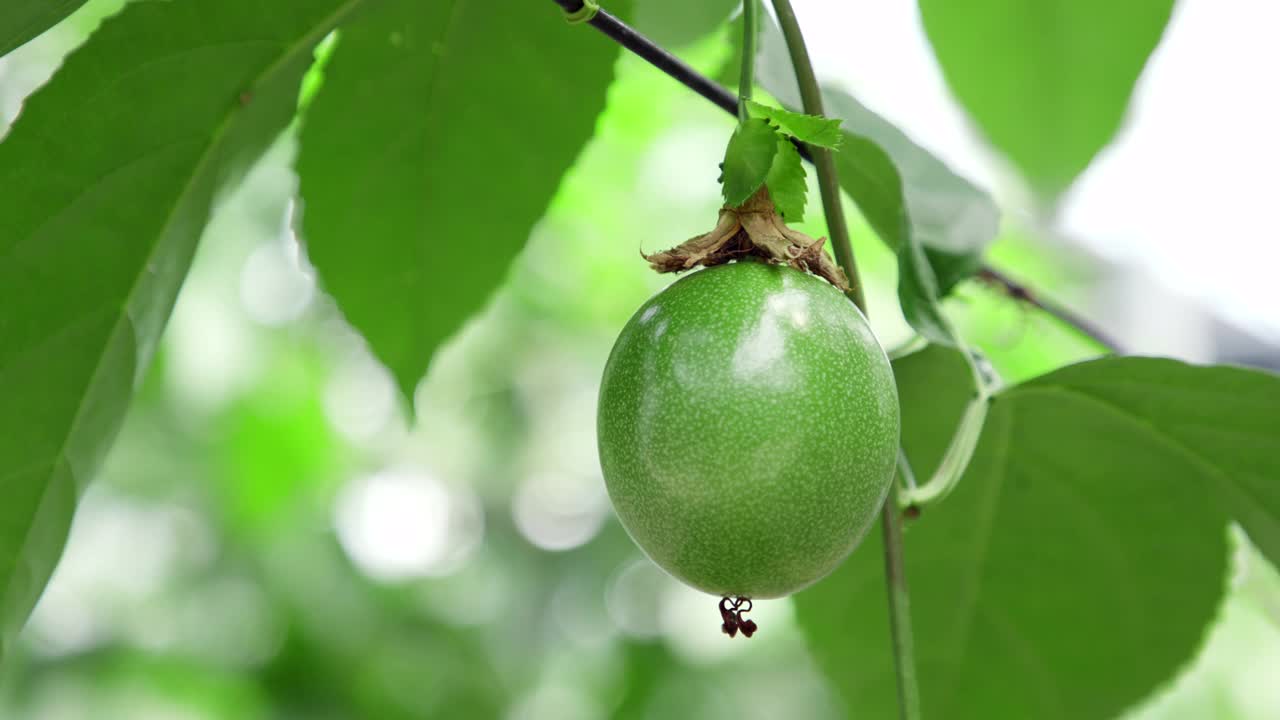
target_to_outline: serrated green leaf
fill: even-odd
[[[0,149],[0,308],[0,398],[0,617],[1,657],[44,587],[61,551],[77,497],[96,470],[121,420],[171,309],[216,193],[238,176],[292,120],[300,79],[311,61],[312,48],[357,2],[334,0],[272,4],[270,13],[249,0],[188,0],[184,2],[134,2],[70,55],[50,83],[31,97]]]
[[[1280,462],[1272,451],[1280,417],[1280,378],[1266,373],[1227,367],[1194,367],[1166,359],[1108,358],[1074,365],[1002,392],[995,401],[974,460],[955,493],[907,526],[905,552],[923,704],[929,716],[1090,720],[1114,717],[1169,680],[1196,653],[1223,594],[1228,564],[1227,523],[1232,512],[1257,541],[1273,544]],[[874,534],[836,574],[797,597],[798,614],[814,652],[855,715],[891,716],[896,710],[878,534]],[[968,395],[965,362],[954,351],[936,347],[894,362],[903,412],[903,441],[918,476],[937,464]]]
[[[86,0],[5,0],[0,5],[0,58],[13,50],[38,36],[71,14],[86,2]]]
[[[637,0],[634,27],[641,33],[659,45],[668,48],[683,47],[705,37],[728,21],[731,12],[740,5],[741,0],[699,0],[693,3],[686,0]]]
[[[750,119],[737,126],[727,145],[722,170],[722,193],[727,205],[736,206],[744,202],[763,185],[772,166],[778,146],[778,135],[769,123],[762,119]]]
[[[349,322],[364,335],[376,356],[392,371],[403,394],[410,399],[435,350],[488,300],[550,201],[561,178],[592,133],[610,81],[618,46],[596,32],[567,26],[560,15],[538,3],[515,3],[496,13],[490,4],[469,0],[440,3],[394,0],[380,4],[345,27],[325,72],[324,85],[306,113],[297,165],[304,204],[303,230],[311,261]],[[626,14],[628,3],[610,3],[610,11]]]
[[[957,3],[946,0],[920,0],[922,21],[949,86],[990,141],[1010,158],[1033,187],[1048,197],[1065,190],[1115,134],[1122,122],[1132,90],[1148,58],[1156,46],[1171,15],[1174,0],[1143,0],[1117,3],[1106,0],[983,0],[971,3]]]
[[[765,182],[776,208],[787,222],[797,222],[802,220],[807,198],[807,182],[802,160],[794,145],[786,138],[778,137],[776,151]]]
[[[752,116],[766,119],[780,128],[782,132],[808,144],[837,150],[842,142],[842,136],[839,119],[833,119],[800,113],[765,105],[751,100],[746,102]]]

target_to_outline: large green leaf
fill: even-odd
[[[1272,563],[1280,567],[1280,443],[1280,378],[1272,374],[1239,368],[1200,368],[1165,359],[1117,358],[1109,361],[1074,365],[1025,386],[1024,392],[1069,399],[1092,406],[1093,411],[1126,423],[1135,432],[1195,467],[1222,507],[1229,512]]]
[[[960,3],[943,0],[919,0],[923,22],[948,84],[991,142],[1004,152],[1038,191],[1051,196],[1065,189],[1111,139],[1120,125],[1137,78],[1160,38],[1175,0],[982,0]]]
[[[0,5],[0,57],[38,36],[83,5],[87,0],[5,0]]]
[[[43,588],[60,553],[79,491],[93,474],[116,430],[172,307],[217,190],[235,179],[293,117],[299,83],[312,58],[312,47],[356,4],[356,0],[312,0],[263,4],[246,0],[187,0],[183,2],[134,2],[71,55],[49,84],[32,96],[0,148],[0,331],[0,570],[0,656],[6,649]]]
[[[305,208],[303,226],[308,251],[323,283],[409,398],[436,348],[478,310],[496,288],[593,128],[612,76],[618,46],[593,30],[567,26],[559,14],[540,3],[513,3],[496,12],[491,4],[467,0],[436,3],[390,0],[345,27],[325,72],[325,83],[307,112],[297,164]],[[627,3],[611,3],[610,11],[625,14]]]
[[[944,346],[930,345],[923,349],[893,361],[894,374],[898,386],[902,411],[902,447],[918,480],[924,480],[937,468],[950,438],[960,420],[966,405],[973,395],[971,374],[968,363],[959,351]]]
[[[1265,373],[1226,367],[1194,367],[1165,359],[1109,358],[1077,364],[1007,390],[996,398],[975,457],[958,489],[907,527],[906,556],[924,711],[936,717],[1084,719],[1113,717],[1168,680],[1195,654],[1223,594],[1228,556],[1226,524],[1233,513],[1262,546],[1274,538],[1280,465],[1272,452],[1280,426],[1280,378]],[[856,715],[892,717],[895,702],[878,533],[833,576],[797,597],[798,611],[814,652]],[[894,363],[903,407],[903,440],[918,475],[929,470],[943,451],[968,389],[962,360],[946,349],[934,348]]]

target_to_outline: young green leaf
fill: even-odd
[[[905,552],[924,707],[943,717],[1079,719],[1114,717],[1169,680],[1196,653],[1222,598],[1228,566],[1227,524],[1233,514],[1262,548],[1275,548],[1280,462],[1268,441],[1280,425],[1280,378],[1267,373],[1226,367],[1195,367],[1165,359],[1107,358],[1069,367],[1002,392],[992,407],[975,457],[961,484],[945,501],[931,506],[907,529]],[[897,706],[892,683],[880,679],[892,662],[885,612],[878,533],[835,574],[797,597],[798,614],[814,652],[852,709],[869,717],[891,716]],[[903,414],[903,445],[918,476],[937,465],[968,396],[965,361],[956,352],[937,346],[894,362]]]
[[[392,371],[404,395],[410,399],[435,350],[489,299],[545,209],[564,174],[594,130],[619,48],[590,29],[567,28],[562,18],[539,3],[516,3],[496,13],[489,4],[472,0],[445,3],[393,0],[378,4],[345,27],[325,71],[324,85],[306,112],[297,167],[305,209],[302,226],[311,261],[349,322],[367,339],[375,355]],[[628,2],[610,3],[611,12],[627,13]]]
[[[0,57],[40,35],[84,4],[86,0],[5,0],[0,5]]]
[[[842,141],[842,136],[839,119],[832,119],[799,113],[769,106],[753,101],[747,101],[748,109],[752,116],[766,119],[780,128],[782,132],[808,144],[815,145],[831,149],[838,149]]]
[[[0,398],[0,619],[0,657],[4,654],[44,586],[60,554],[78,494],[93,475],[118,428],[171,309],[216,194],[233,181],[292,120],[301,78],[311,62],[313,46],[358,4],[352,0],[294,1],[273,4],[270,14],[250,0],[189,0],[180,3],[135,1],[67,58],[51,82],[32,96],[0,148],[0,307]]]
[[[722,169],[722,193],[727,205],[734,206],[740,205],[764,184],[772,166],[778,147],[778,134],[766,120],[756,118],[738,125],[728,143]]]
[[[787,138],[779,136],[777,140],[777,149],[765,181],[776,208],[787,222],[792,223],[802,220],[807,199],[807,182],[802,160],[795,146]]]
[[[1175,0],[1149,0],[1117,3],[1110,0],[980,0],[968,4],[944,0],[920,0],[922,21],[949,86],[993,144],[1007,155],[1036,190],[1050,198],[1068,187],[1110,140],[1121,125],[1131,93],[1149,56],[1156,46],[1170,17]]]

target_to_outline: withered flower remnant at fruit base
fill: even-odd
[[[762,187],[739,207],[722,207],[716,227],[709,232],[690,239],[676,247],[644,256],[657,272],[678,272],[700,266],[712,266],[747,257],[759,258],[772,263],[782,264],[820,276],[843,291],[850,290],[845,274],[824,251],[826,238],[816,239],[788,227],[776,208],[766,188]]]

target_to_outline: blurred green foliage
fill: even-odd
[[[474,718],[836,718],[848,710],[811,658],[788,599],[762,604],[756,616],[763,629],[749,643],[721,637],[713,601],[667,579],[640,555],[610,513],[595,463],[595,388],[611,341],[634,308],[671,278],[655,276],[638,257],[709,229],[720,204],[715,169],[733,120],[633,58],[622,59],[594,138],[568,174],[501,291],[442,351],[416,392],[419,415],[410,426],[396,399],[396,385],[319,290],[290,232],[294,136],[279,142],[240,188],[220,201],[161,347],[102,474],[82,500],[67,553],[0,681],[0,717],[39,720]],[[1273,673],[1280,664],[1280,579],[1242,542],[1227,600],[1197,662],[1133,718],[1269,718],[1280,704]],[[1035,311],[1000,301],[993,290],[969,281],[945,304],[1007,381],[1026,379],[1099,350]],[[887,347],[912,336],[896,306],[894,257],[858,219],[854,243],[867,280],[872,322]],[[1036,243],[1025,229],[1007,225],[992,254],[1066,297],[1091,279]],[[720,67],[727,51],[719,37],[691,46],[685,57],[704,70]],[[49,63],[47,46],[7,61]],[[826,233],[816,212],[799,228],[816,237]]]
[[[1160,39],[1174,7],[1174,0],[1134,0],[1118,3],[1107,0],[981,0],[964,4],[943,0],[919,0],[922,21],[949,86],[992,144],[1006,154],[1032,188],[1051,202],[1072,183],[1120,128],[1136,81]]]

